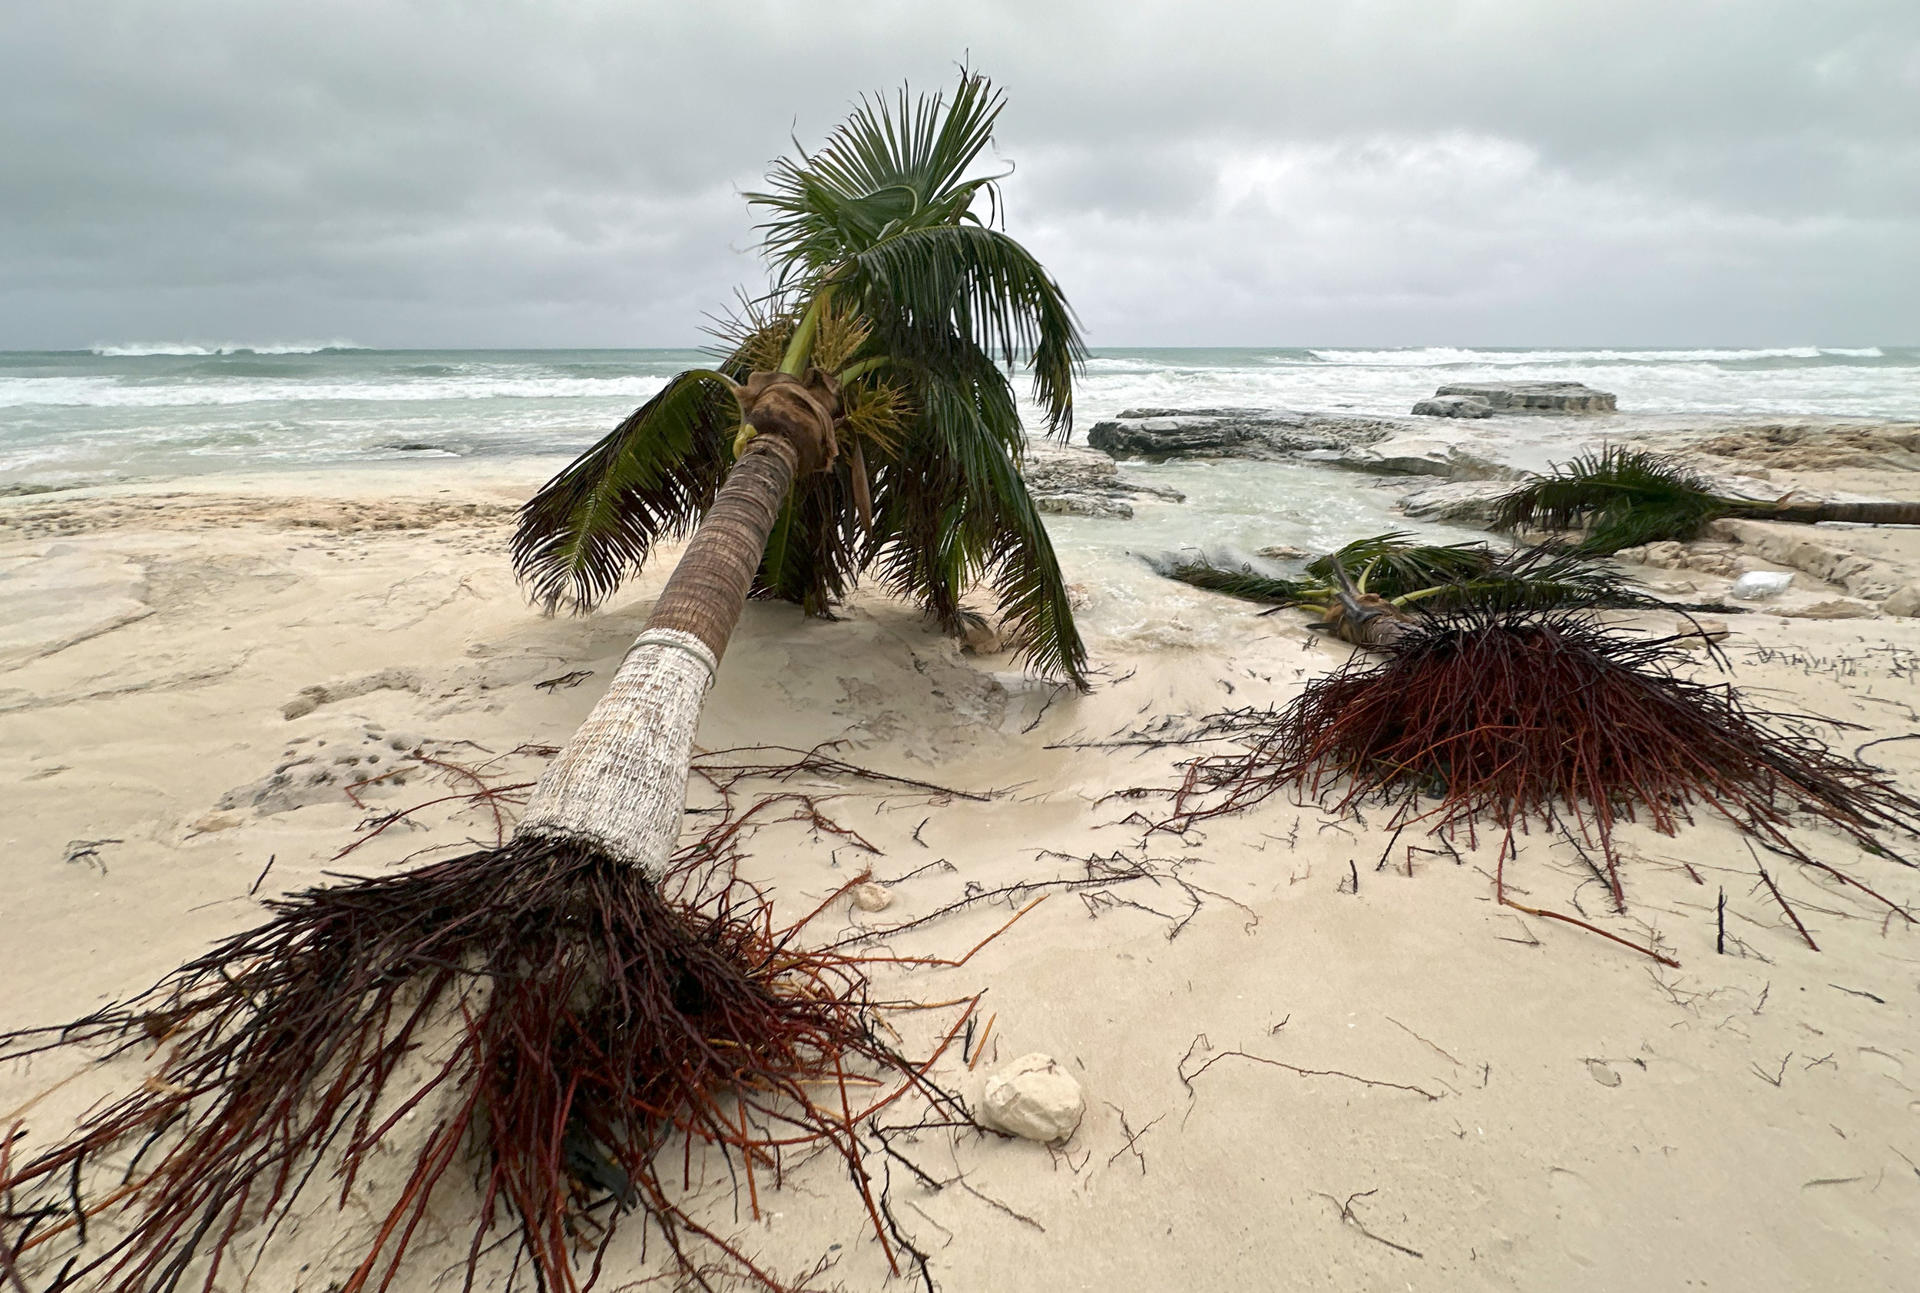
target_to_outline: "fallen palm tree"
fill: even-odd
[[[1467,606],[1435,614],[1380,617],[1348,593],[1341,598],[1343,611],[1385,658],[1356,656],[1279,709],[1237,711],[1208,720],[1197,736],[1231,739],[1234,749],[1190,761],[1162,829],[1181,831],[1293,790],[1343,812],[1374,801],[1390,804],[1396,830],[1420,822],[1436,835],[1475,842],[1484,823],[1501,835],[1501,866],[1529,821],[1552,826],[1561,814],[1572,819],[1571,836],[1597,851],[1613,901],[1625,907],[1613,834],[1620,821],[1641,819],[1670,835],[1705,806],[1772,848],[1869,895],[1911,921],[1908,910],[1797,844],[1792,813],[1809,814],[1839,830],[1868,852],[1910,866],[1885,843],[1888,834],[1920,835],[1920,803],[1877,770],[1836,753],[1809,734],[1802,720],[1751,709],[1732,688],[1683,677],[1682,662],[1693,658],[1675,638],[1644,638],[1609,629],[1586,612]]]
[[[884,470],[940,483],[891,493],[874,522],[892,570],[917,563],[936,574],[910,584],[939,601],[953,580],[995,572],[1007,612],[1033,659],[1080,679],[1083,657],[1044,531],[1022,506],[1011,391],[988,349],[1031,351],[1050,416],[1065,423],[1079,338],[1057,288],[1020,245],[970,212],[992,180],[965,177],[990,137],[1000,98],[965,73],[952,101],[862,107],[819,154],[781,165],[768,232],[793,312],[760,338],[773,369],[684,373],[545,489],[524,514],[519,549],[550,596],[604,594],[664,531],[692,529],[690,542],[606,693],[540,780],[510,841],[411,871],[314,888],[271,903],[266,923],[229,938],[140,995],[69,1025],[0,1034],[0,1060],[67,1052],[155,1060],[138,1089],[89,1110],[71,1133],[37,1149],[0,1127],[0,1279],[24,1262],[49,1271],[54,1285],[130,1292],[223,1287],[238,1266],[258,1262],[301,1203],[325,1191],[370,1210],[375,1228],[341,1293],[390,1286],[440,1186],[477,1177],[466,1284],[500,1225],[549,1291],[590,1286],[599,1265],[576,1274],[577,1189],[614,1197],[656,1222],[689,1281],[708,1286],[704,1265],[682,1247],[689,1234],[716,1246],[737,1275],[778,1288],[776,1276],[677,1207],[658,1159],[676,1137],[720,1148],[751,1191],[784,1145],[837,1145],[879,1228],[854,1141],[858,1072],[910,1085],[920,1073],[875,1034],[860,960],[802,948],[750,886],[677,883],[673,864],[701,704],[774,536],[795,537],[795,485],[831,471],[851,412],[887,396],[872,385],[882,368],[904,370],[919,399],[920,442],[889,457]],[[966,518],[952,510],[976,488],[990,491]]]
[[[1559,465],[1497,501],[1493,515],[1493,528],[1505,530],[1586,531],[1578,550],[1599,556],[1650,542],[1694,539],[1713,519],[1734,518],[1802,523],[1920,524],[1920,502],[1823,503],[1742,499],[1715,493],[1707,481],[1672,458],[1646,451],[1610,446]]]
[[[1421,545],[1404,532],[1393,532],[1357,540],[1307,563],[1300,578],[1272,576],[1243,563],[1237,567],[1199,558],[1162,560],[1152,564],[1160,574],[1191,586],[1279,608],[1294,607],[1318,613],[1326,624],[1347,622],[1340,595],[1345,580],[1361,603],[1407,614],[1418,608],[1437,611],[1472,605],[1492,609],[1701,609],[1698,605],[1667,602],[1636,589],[1609,564],[1581,552],[1549,547],[1501,550],[1483,542]]]

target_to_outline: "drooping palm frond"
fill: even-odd
[[[1198,558],[1150,560],[1149,564],[1162,576],[1208,591],[1218,592],[1241,600],[1278,606],[1293,606],[1325,590],[1317,581],[1287,579],[1263,574],[1246,563],[1233,567],[1217,564],[1203,556]]]
[[[1488,609],[1639,608],[1673,606],[1639,590],[1604,561],[1571,549],[1544,547],[1501,552],[1482,542],[1439,545],[1413,543],[1407,534],[1395,532],[1357,540],[1306,564],[1307,578],[1287,579],[1265,575],[1244,564],[1236,568],[1206,559],[1164,559],[1151,563],[1159,574],[1193,586],[1260,603],[1323,610],[1334,603],[1342,573],[1353,584],[1355,594],[1372,594],[1401,609],[1419,608],[1433,613],[1473,604]]]
[[[1729,513],[1729,501],[1715,496],[1703,479],[1670,458],[1644,451],[1609,446],[1552,467],[1547,475],[1529,482],[1497,501],[1493,517],[1495,528],[1512,529],[1523,526],[1549,531],[1587,530],[1579,550],[1594,555],[1610,554],[1624,548],[1662,540],[1695,538],[1705,523]]]
[[[1666,602],[1636,588],[1607,562],[1571,548],[1537,547],[1498,554],[1484,570],[1392,598],[1401,607],[1421,606],[1444,611],[1476,605],[1489,611],[1666,608],[1698,609],[1697,605]]]
[[[550,481],[521,508],[511,548],[513,564],[534,595],[550,612],[563,602],[578,610],[588,610],[609,595],[628,574],[638,572],[656,543],[688,534],[713,499],[729,460],[729,442],[741,415],[728,378],[707,369],[679,373],[656,395]]]
[[[985,561],[987,582],[996,592],[1003,633],[1025,662],[1045,675],[1064,676],[1083,690],[1087,688],[1085,647],[1075,626],[1070,598],[1045,524],[1012,460],[994,459],[993,474],[985,499],[994,540]]]
[[[771,598],[795,603],[808,615],[832,618],[831,607],[847,595],[857,578],[860,532],[849,504],[849,464],[843,459],[827,472],[796,482],[775,524],[750,593],[756,599]]]
[[[965,361],[971,348],[986,351],[1009,365],[1024,361],[1032,365],[1035,399],[1046,413],[1050,434],[1070,432],[1072,420],[1072,375],[1088,354],[1076,321],[1057,283],[1025,248],[1002,231],[970,224],[902,229],[851,255],[842,281],[875,318],[877,335],[892,349],[913,348],[924,362]]]
[[[960,599],[974,583],[983,581],[995,591],[1007,636],[1032,666],[1085,686],[1085,648],[1074,625],[1065,582],[1042,520],[1019,471],[1020,422],[1010,389],[990,358],[976,348],[968,357],[962,375],[910,368],[918,411],[900,451],[878,474],[875,522],[869,551],[889,589],[919,601],[948,631],[961,631],[967,616]]]
[[[1336,566],[1354,579],[1358,590],[1390,598],[1483,573],[1493,567],[1498,557],[1486,543],[1473,541],[1444,545],[1418,543],[1408,532],[1390,532],[1358,539],[1307,564],[1307,573],[1323,583],[1333,579]]]

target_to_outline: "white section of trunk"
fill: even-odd
[[[657,876],[676,846],[682,823],[691,750],[705,694],[718,668],[712,652],[693,634],[671,629],[648,629],[637,638],[604,696],[537,783],[516,834],[578,839]]]

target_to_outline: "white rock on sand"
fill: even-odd
[[[986,1080],[977,1117],[984,1126],[1018,1137],[1045,1143],[1061,1143],[1074,1135],[1085,1114],[1085,1099],[1079,1083],[1049,1055],[1033,1052],[1017,1058]]]

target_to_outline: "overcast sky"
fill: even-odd
[[[817,143],[862,90],[947,84],[963,56],[1008,92],[997,150],[1019,168],[1005,185],[1009,229],[1053,268],[1097,345],[1920,344],[1920,0],[1184,0],[717,3],[712,0],[15,1],[0,16],[0,348],[72,348],[131,341],[266,342],[341,338],[377,346],[695,345],[702,315],[763,278],[740,193],[797,139]]]

